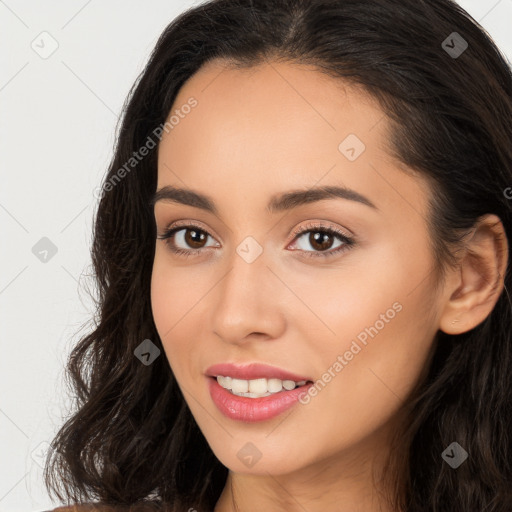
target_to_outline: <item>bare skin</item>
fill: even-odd
[[[427,227],[429,187],[419,173],[405,172],[387,153],[388,122],[378,105],[360,90],[303,65],[271,62],[246,70],[232,70],[216,60],[202,68],[181,88],[172,110],[194,97],[199,104],[163,137],[159,149],[157,190],[168,185],[185,188],[210,196],[218,210],[217,215],[195,207],[164,200],[156,202],[155,213],[158,235],[179,220],[181,225],[195,224],[206,235],[200,252],[187,257],[171,252],[171,245],[191,252],[191,229],[183,229],[170,240],[157,240],[151,288],[153,315],[169,361],[192,414],[216,456],[231,472],[214,512],[282,511],[393,512],[381,493],[388,491],[373,483],[372,470],[379,479],[400,408],[424,371],[438,329],[454,334],[467,331],[482,322],[492,310],[502,290],[508,250],[499,218],[486,216],[468,239],[468,251],[461,253],[459,269],[450,270],[441,288],[435,291],[432,255]],[[209,394],[205,372],[211,364],[262,362],[320,380],[341,354],[346,363],[306,405],[300,404],[273,419],[252,424],[227,418],[217,409]],[[306,190],[321,186],[344,186],[366,197],[376,208],[351,199],[329,198],[270,214],[266,209],[269,199],[292,190]],[[311,231],[297,236],[292,233],[318,225],[339,230],[355,242],[334,254],[345,242],[331,234],[323,251],[313,244]],[[351,133],[365,144],[365,150],[351,162],[338,146]],[[236,250],[247,237],[253,237],[263,252],[249,264]],[[262,457],[250,468],[236,454],[250,441]],[[378,331],[350,360],[344,355],[371,325]]]

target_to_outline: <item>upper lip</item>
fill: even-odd
[[[280,368],[259,363],[253,363],[242,365],[231,363],[220,363],[209,367],[205,372],[207,376],[215,377],[219,375],[232,377],[237,379],[250,380],[261,378],[274,378],[282,380],[291,380],[296,382],[313,380],[308,377],[301,376]]]

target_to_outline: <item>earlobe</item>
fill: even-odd
[[[451,279],[446,280],[446,290],[447,300],[440,319],[439,329],[448,334],[459,334],[469,331],[484,321],[492,311],[504,288],[504,277],[507,270],[508,252],[508,246],[506,234],[500,218],[493,214],[489,214],[480,218],[471,233],[470,237],[465,243],[463,255],[459,261],[459,267],[452,272]]]

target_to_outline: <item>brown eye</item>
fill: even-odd
[[[164,240],[172,252],[183,255],[190,255],[198,253],[203,249],[210,247],[205,244],[209,237],[213,239],[205,230],[193,225],[187,225],[185,226],[178,226],[167,230],[161,235],[156,238]]]
[[[299,252],[308,257],[330,257],[349,249],[355,244],[354,238],[349,237],[334,227],[326,227],[322,225],[309,225],[295,232],[294,245],[298,245]],[[157,236],[157,238],[165,241],[171,251],[176,254],[186,257],[199,254],[205,249],[211,248],[213,245],[204,245],[208,242],[208,238],[214,239],[206,230],[194,225],[181,225],[167,230],[161,235]],[[337,240],[339,245],[334,245]],[[309,245],[312,250],[307,247]],[[310,235],[306,237],[303,235]]]
[[[184,242],[189,246],[194,249],[198,248],[202,248],[207,239],[208,235],[204,231],[193,228],[186,228],[179,231],[185,231],[185,235],[183,237]]]
[[[322,225],[317,226],[313,225],[309,225],[295,232],[295,245],[308,257],[329,257],[348,249],[355,244],[355,241],[334,227],[326,227]],[[337,240],[339,241],[338,245],[333,246]],[[308,244],[313,249],[308,251]]]
[[[310,231],[308,241],[314,249],[320,251],[324,251],[330,249],[333,243],[334,238],[333,235],[327,233],[322,231]]]

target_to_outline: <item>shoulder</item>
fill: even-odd
[[[174,508],[159,507],[158,505],[149,503],[140,503],[132,505],[120,505],[116,506],[99,503],[87,503],[83,504],[77,504],[62,506],[45,512],[173,512]]]
[[[110,506],[90,503],[88,504],[77,504],[57,507],[56,508],[45,512],[114,512],[115,509]]]
[[[102,508],[101,509],[93,504],[74,504],[76,505],[61,506],[51,510],[45,512],[99,512],[105,510],[109,510]]]

